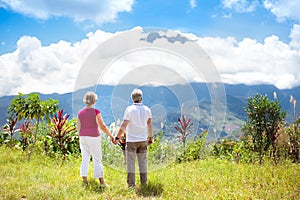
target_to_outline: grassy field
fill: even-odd
[[[180,164],[174,163],[164,168],[149,173],[149,184],[143,188],[139,186],[134,190],[128,189],[126,183],[126,174],[122,171],[118,171],[105,165],[105,178],[110,187],[105,189],[100,189],[98,180],[94,180],[92,176],[93,172],[92,165],[89,172],[90,184],[88,188],[84,188],[79,175],[80,159],[76,158],[70,158],[62,164],[60,159],[51,159],[35,152],[30,162],[27,161],[27,155],[19,150],[12,150],[4,147],[0,147],[0,199],[53,199],[57,200],[64,199],[72,200],[87,199],[196,199],[288,199],[300,199],[300,165],[285,162],[275,166],[271,163],[266,163],[262,165],[252,164],[237,164],[225,161],[214,159],[209,159]]]

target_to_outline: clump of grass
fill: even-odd
[[[105,166],[105,178],[110,188],[100,189],[98,180],[93,179],[92,162],[90,166],[89,177],[90,183],[87,188],[83,186],[81,178],[79,174],[79,169],[81,160],[77,157],[69,157],[62,163],[60,158],[49,158],[42,154],[34,154],[29,163],[25,154],[18,150],[10,149],[4,147],[0,147],[0,199],[54,199],[59,200],[66,199],[70,200],[85,199],[195,199],[297,199],[300,195],[300,165],[287,162],[275,165],[272,162],[261,165],[253,164],[238,164],[222,160],[214,159],[209,159],[191,162],[175,163],[169,165],[159,170],[149,172],[149,183],[144,186],[138,185],[135,190],[127,189],[126,178],[126,173],[122,170],[118,170]]]

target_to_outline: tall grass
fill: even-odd
[[[283,162],[277,165],[267,162],[262,165],[252,164],[237,164],[221,160],[209,158],[205,160],[186,162],[179,164],[173,163],[159,170],[153,171],[149,173],[149,184],[143,187],[138,186],[135,190],[128,189],[126,183],[126,176],[125,172],[105,166],[105,178],[110,187],[105,189],[100,189],[98,180],[93,180],[93,173],[92,162],[90,167],[89,176],[90,184],[88,188],[84,187],[79,174],[80,158],[72,157],[68,157],[63,164],[60,158],[49,158],[42,154],[34,153],[29,163],[25,154],[17,150],[0,147],[0,199],[54,199],[58,200],[63,199],[73,200],[84,199],[271,199],[300,199],[300,165],[287,162]]]

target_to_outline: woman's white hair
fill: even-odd
[[[92,92],[87,92],[84,97],[83,100],[84,103],[88,105],[90,105],[95,104],[98,98],[96,93]]]

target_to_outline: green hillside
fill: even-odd
[[[279,100],[283,109],[287,114],[286,120],[288,124],[294,121],[293,111],[293,107],[290,102],[291,94],[297,101],[300,97],[300,87],[287,90],[280,90],[272,85],[259,85],[253,86],[224,84],[226,99],[225,104],[220,108],[216,106],[213,108],[216,113],[212,114],[212,99],[205,83],[191,83],[190,85],[193,89],[195,96],[184,96],[186,87],[179,85],[175,85],[167,87],[163,86],[158,87],[150,86],[143,86],[144,99],[144,103],[152,109],[153,117],[153,123],[155,132],[161,131],[171,134],[175,131],[174,126],[181,114],[182,105],[177,95],[174,91],[176,91],[184,97],[193,101],[186,101],[184,106],[186,115],[191,118],[194,124],[191,136],[199,134],[204,130],[209,130],[208,141],[217,137],[239,138],[241,134],[240,130],[247,117],[244,109],[247,104],[247,99],[256,94],[266,95],[273,100],[273,92],[276,92]],[[106,85],[98,85],[95,89],[99,97],[96,107],[100,109],[104,120],[107,125],[122,119],[124,110],[127,105],[131,103],[129,95],[126,91],[133,86],[127,85],[112,86]],[[88,88],[74,93],[56,94],[40,94],[41,99],[57,99],[61,108],[72,117],[76,117],[78,111],[83,107],[82,98],[86,90],[92,89]],[[14,96],[5,96],[0,98],[0,122],[1,128],[6,123],[7,117],[7,109]],[[296,105],[295,110],[296,117],[300,115],[299,105]],[[220,117],[221,121],[212,118],[224,114],[225,118]],[[188,105],[192,102],[191,106]]]

